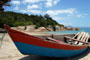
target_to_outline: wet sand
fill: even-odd
[[[50,57],[46,57],[34,55],[25,55],[21,54],[13,43],[11,39],[8,35],[9,34],[6,34],[2,42],[2,45],[0,49],[0,60],[90,60],[90,48],[86,51],[78,56],[70,58],[58,58]],[[1,44],[1,39],[0,41],[0,46]],[[0,35],[1,37],[1,32]],[[32,32],[32,34],[33,34],[33,33]]]

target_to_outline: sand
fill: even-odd
[[[78,56],[71,58],[60,58],[46,57],[34,55],[24,55],[20,53],[16,47],[11,39],[7,33],[6,33],[4,38],[2,42],[3,43],[0,49],[0,60],[90,60],[90,48],[84,53]],[[1,37],[1,32],[0,35]],[[32,34],[34,34],[33,32]],[[1,40],[0,42],[1,44]]]

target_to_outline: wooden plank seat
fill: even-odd
[[[79,33],[75,34],[75,36],[71,38],[71,37],[66,36],[64,37],[68,39],[66,42],[70,44],[76,45],[89,44],[90,44],[88,41],[89,41],[90,37],[90,35],[86,32],[77,32]]]
[[[90,44],[90,43],[82,40],[78,40],[67,36],[64,37],[68,39],[66,40],[70,39],[71,40],[80,42],[86,44]]]

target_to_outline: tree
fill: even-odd
[[[10,6],[10,4],[8,2],[12,1],[10,0],[0,0],[0,12],[4,11],[4,10],[3,6]]]
[[[48,25],[50,25],[54,27],[55,25],[61,25],[59,24],[54,20],[50,17],[47,17],[48,20],[46,20],[44,16],[38,15],[29,15],[20,13],[10,12],[2,12],[0,18],[0,27],[3,27],[4,24],[7,24],[11,26],[18,26],[22,25],[23,26],[32,25],[36,25],[37,29],[38,27],[42,27],[42,26],[46,28],[47,30]],[[52,29],[56,30],[54,28]]]
[[[44,17],[46,20],[50,19],[51,17],[47,14],[45,14]]]
[[[47,14],[45,14],[44,17],[46,19],[47,23],[47,25],[51,25],[53,27],[53,31],[56,31],[55,26],[55,25],[59,24],[54,20]]]

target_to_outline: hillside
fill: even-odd
[[[62,25],[58,23],[54,20],[47,14],[43,16],[39,15],[31,15],[19,13],[11,12],[3,12],[2,14],[1,12],[0,21],[0,27],[3,27],[3,24],[7,24],[11,26],[18,26],[22,25],[20,26],[24,25],[22,26],[31,25],[36,25],[36,27],[41,27],[42,26],[47,27],[49,25],[53,26],[56,25]]]

